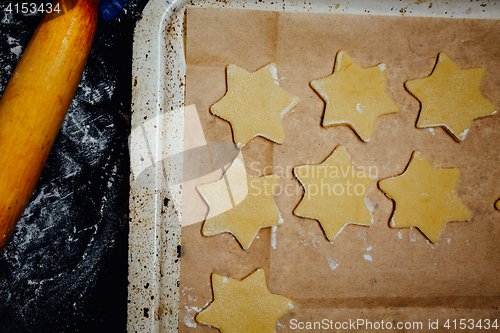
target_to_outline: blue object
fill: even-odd
[[[121,10],[124,6],[127,1],[128,0],[100,0],[100,14],[106,23],[107,22],[109,21],[117,15]]]

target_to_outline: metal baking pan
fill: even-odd
[[[340,1],[314,0],[304,1],[282,0],[237,1],[197,0],[151,0],[144,10],[135,30],[133,49],[132,87],[132,130],[130,138],[130,150],[131,168],[129,256],[128,332],[178,332],[181,222],[182,218],[180,209],[182,190],[182,166],[171,159],[184,148],[184,116],[177,111],[184,107],[185,67],[185,16],[187,7],[250,9],[276,11],[321,13],[343,13],[369,15],[394,15],[494,19],[500,19],[500,5],[477,1],[409,1],[389,0],[367,1]]]

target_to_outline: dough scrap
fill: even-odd
[[[323,126],[342,125],[349,125],[363,141],[368,142],[372,136],[377,118],[382,115],[399,112],[399,107],[388,95],[385,90],[387,74],[385,64],[381,64],[368,68],[360,68],[346,52],[341,50],[337,55],[333,74],[323,79],[311,81],[310,85],[321,97],[325,101],[326,105],[323,121]]]
[[[457,168],[447,169],[439,169],[433,166],[425,156],[418,151],[414,151],[410,162],[406,170],[402,175],[379,181],[379,188],[391,199],[395,200],[395,206],[390,226],[394,228],[416,227],[434,244],[437,240],[448,221],[466,221],[472,218],[472,212],[460,199],[456,193],[456,189],[461,171]]]
[[[430,77],[407,81],[405,85],[406,89],[421,102],[421,109],[417,124],[417,128],[444,127],[451,136],[459,142],[464,140],[474,119],[495,114],[497,112],[493,103],[483,96],[480,90],[481,81],[485,72],[485,68],[478,68],[461,70],[446,54],[440,53],[435,67]]]
[[[283,223],[277,207],[273,199],[274,192],[279,182],[279,176],[275,175],[264,176],[259,178],[253,178],[246,171],[241,159],[235,159],[224,175],[222,179],[213,183],[198,186],[197,190],[209,206],[209,211],[201,232],[205,236],[213,236],[225,232],[233,234],[243,248],[247,251],[260,228],[277,226]]]
[[[271,63],[255,72],[251,73],[235,65],[227,65],[227,84],[228,88],[225,96],[210,108],[211,113],[230,122],[233,132],[234,141],[239,149],[246,145],[250,140],[257,136],[261,136],[280,144],[284,142],[285,136],[282,119],[285,114],[299,103],[299,99],[279,86],[276,65]]]
[[[294,211],[294,215],[318,220],[329,241],[333,241],[347,224],[357,224],[369,226],[373,223],[373,218],[366,204],[365,199],[368,190],[375,182],[375,176],[362,171],[355,170],[344,146],[338,146],[328,158],[322,164],[294,167],[294,174],[303,186],[304,190],[304,196]]]
[[[206,308],[196,315],[196,321],[201,324],[208,325],[218,328],[223,333],[275,333],[276,322],[285,314],[293,308],[294,304],[291,300],[283,296],[272,294],[268,290],[265,279],[265,273],[263,269],[259,269],[241,281],[216,274],[212,274],[212,285],[214,297],[214,301]]]

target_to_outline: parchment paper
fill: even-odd
[[[187,15],[187,50],[186,105],[195,103],[207,141],[233,141],[229,123],[211,114],[208,109],[226,93],[225,67],[232,63],[253,72],[271,62],[276,62],[281,86],[300,98],[300,104],[284,116],[286,139],[284,144],[278,145],[262,138],[253,139],[243,150],[247,171],[254,176],[279,172],[282,192],[274,197],[285,222],[272,236],[270,228],[261,230],[248,251],[244,251],[229,233],[208,238],[201,235],[201,222],[182,229],[180,332],[192,332],[196,324],[193,317],[213,299],[209,277],[215,272],[241,280],[259,267],[265,269],[270,292],[291,298],[297,306],[279,321],[277,332],[291,332],[290,320],[306,321],[367,319],[371,321],[421,321],[426,329],[429,320],[467,318],[498,318],[500,301],[500,212],[494,209],[494,203],[500,196],[500,115],[475,120],[464,142],[458,143],[443,129],[426,130],[415,128],[420,103],[403,88],[405,81],[430,75],[440,51],[446,53],[461,68],[487,67],[481,92],[500,108],[500,21],[484,20],[264,12],[259,11],[189,8]],[[373,207],[374,224],[370,227],[348,225],[332,243],[328,242],[317,221],[294,216],[292,212],[302,197],[302,188],[292,174],[293,166],[322,163],[340,143],[345,146],[355,167],[377,172],[378,180],[399,175],[404,171],[414,150],[420,150],[437,168],[460,168],[462,172],[457,191],[460,198],[473,212],[472,221],[448,223],[436,244],[431,244],[418,229],[395,229],[388,226],[394,204],[374,185],[367,196]],[[400,113],[379,117],[370,143],[363,143],[348,126],[321,127],[324,103],[309,85],[309,81],[331,75],[338,50],[346,50],[362,68],[384,63],[387,67],[387,92],[401,108]],[[197,332],[217,332],[213,328],[197,325]]]

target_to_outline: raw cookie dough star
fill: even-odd
[[[272,63],[255,72],[251,73],[235,65],[227,65],[227,91],[224,97],[210,108],[211,113],[220,117],[230,122],[233,132],[234,140],[239,150],[251,140],[258,135],[280,144],[284,142],[285,136],[282,120],[283,115],[299,103],[299,99],[279,86],[276,65]]]
[[[414,151],[412,158],[405,172],[399,176],[379,181],[379,187],[387,196],[395,201],[395,206],[390,225],[394,228],[416,227],[434,244],[437,240],[448,221],[468,221],[472,216],[471,211],[459,198],[456,192],[457,183],[461,172],[459,168],[447,169],[437,169],[419,151]]]
[[[366,69],[359,67],[346,52],[341,50],[337,55],[334,72],[332,75],[322,79],[311,81],[311,86],[321,97],[326,102],[326,107],[322,126],[341,125],[349,125],[363,141],[368,142],[373,134],[376,120],[381,115],[399,112],[399,107],[388,95],[385,90],[386,86],[386,69],[384,63]]]
[[[304,188],[304,195],[301,201],[294,211],[294,215],[318,220],[329,241],[333,241],[347,224],[357,224],[370,226],[373,222],[371,213],[367,207],[365,200],[366,194],[375,181],[375,176],[365,172],[355,170],[351,163],[350,158],[343,146],[338,146],[334,151],[323,163],[316,165],[307,165],[294,168],[294,173]]]
[[[421,102],[421,109],[417,124],[417,128],[443,127],[459,142],[464,140],[474,119],[495,114],[496,109],[492,102],[485,98],[480,91],[481,81],[485,72],[485,68],[478,68],[461,70],[446,54],[440,52],[435,68],[429,77],[409,81],[404,84],[407,90]]]
[[[291,300],[283,296],[271,294],[267,288],[264,270],[259,269],[244,279],[240,281],[216,274],[212,274],[212,283],[214,298],[213,302],[196,316],[196,321],[201,324],[208,325],[218,328],[223,333],[274,333],[276,324],[279,318],[292,309],[294,305]]]
[[[243,248],[247,250],[260,229],[279,225],[283,223],[276,205],[273,200],[274,192],[279,182],[279,177],[275,175],[253,178],[247,173],[241,160],[235,159],[224,175],[222,179],[214,183],[197,186],[197,190],[209,206],[209,212],[206,220],[203,225],[202,232],[203,236],[213,236],[225,232],[233,234]]]

